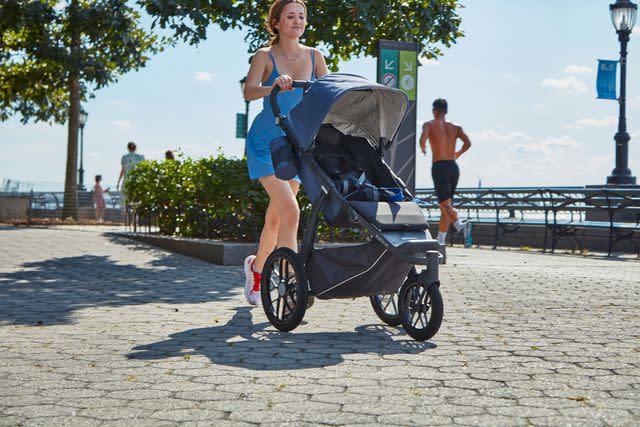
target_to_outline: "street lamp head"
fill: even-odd
[[[88,117],[88,113],[82,109],[81,110],[79,116],[79,125],[82,129],[86,123]]]
[[[637,5],[629,0],[617,0],[615,3],[610,5],[610,12],[613,25],[617,32],[626,32],[630,33],[634,27],[637,15]]]

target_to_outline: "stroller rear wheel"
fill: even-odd
[[[439,288],[438,283],[426,284],[419,280],[407,280],[403,285],[399,294],[399,307],[401,322],[404,329],[411,337],[417,340],[422,341],[430,339],[437,333],[442,321],[443,315],[443,303]]]
[[[398,296],[399,290],[390,294],[382,295],[375,295],[370,297],[370,301],[375,313],[382,321],[391,326],[396,326],[401,324],[401,320],[398,308]]]
[[[271,324],[281,331],[291,331],[299,325],[304,316],[308,301],[308,286],[303,266],[298,255],[289,248],[278,248],[271,253],[264,264],[261,281],[261,298],[264,311]]]

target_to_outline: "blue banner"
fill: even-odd
[[[616,69],[618,61],[606,60],[598,60],[597,87],[597,98],[604,99],[617,99],[616,92]]]

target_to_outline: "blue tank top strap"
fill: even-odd
[[[267,85],[271,85],[273,82],[279,75],[276,64],[275,59],[272,54],[270,49],[269,48],[268,54],[272,62],[273,66],[272,71],[268,78],[267,79],[263,84]]]
[[[314,48],[310,48],[311,57],[312,67],[311,81],[315,80],[315,59]]]
[[[269,49],[268,54],[272,62],[273,66],[273,72],[274,70],[277,74],[278,73],[276,64],[274,56],[272,54],[271,49]]]

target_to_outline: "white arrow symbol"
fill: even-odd
[[[405,71],[412,71],[413,69],[413,64],[410,62],[405,61],[404,63],[405,65]]]
[[[385,60],[385,68],[386,70],[390,70],[394,68],[393,67],[394,60]]]

